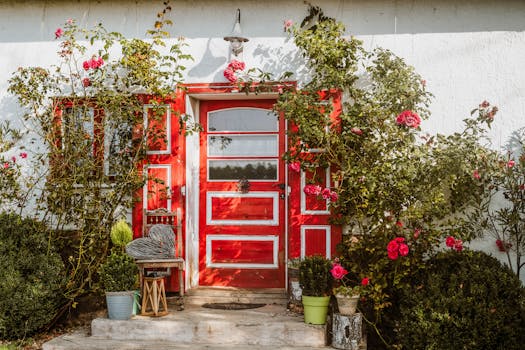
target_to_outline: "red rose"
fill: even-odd
[[[403,256],[407,256],[409,252],[409,248],[407,244],[402,243],[402,244],[399,245],[399,253]]]
[[[417,230],[416,228],[413,235],[414,239],[417,239],[419,236],[421,232],[422,231],[418,228]]]
[[[238,70],[244,70],[245,68],[245,63],[241,61],[236,60],[232,60],[229,64],[227,69],[229,68],[233,70],[234,72]]]
[[[514,167],[515,163],[515,161],[513,160],[509,160],[506,165],[509,169],[510,168]]]
[[[387,247],[387,251],[390,253],[391,252],[397,252],[399,248],[399,244],[396,240],[392,240],[388,243]]]
[[[20,155],[21,158],[23,159],[27,158],[27,153],[25,152],[21,152]]]
[[[455,244],[454,245],[454,249],[459,252],[461,252],[463,249],[463,244],[462,240],[458,240],[460,239],[456,240]]]
[[[83,63],[83,67],[85,71],[86,69],[86,71],[90,69],[91,68],[90,63],[91,62],[85,61]]]
[[[323,198],[323,199],[327,199],[330,198],[331,192],[332,191],[328,188],[324,188],[321,193],[321,194]]]
[[[473,176],[472,174],[473,178],[474,178],[479,180],[481,177],[477,169],[473,171]]]
[[[341,279],[349,272],[341,265],[337,263],[334,263],[332,268],[330,271],[332,275],[335,279]]]
[[[235,83],[237,81],[237,77],[235,75],[234,71],[232,69],[228,68],[226,69],[225,69],[223,74],[226,79],[233,83]]]
[[[306,185],[303,190],[307,195],[314,195],[316,196],[320,194],[322,189],[321,188],[319,185],[308,184],[310,185]]]
[[[449,236],[446,238],[446,242],[445,242],[447,247],[452,247],[450,248],[454,247],[454,246],[456,242],[455,238],[451,236]]]
[[[338,200],[338,194],[335,192],[331,192],[330,195],[330,201],[335,202]]]
[[[88,87],[91,86],[91,82],[89,78],[85,77],[87,78],[83,78],[82,80],[82,84],[84,87]]]
[[[288,165],[289,169],[295,172],[300,172],[301,167],[300,166],[300,162],[293,162],[295,163],[291,163]]]
[[[403,243],[405,240],[405,238],[403,237],[396,237],[394,240],[399,243]]]
[[[369,279],[370,278],[366,277],[361,280],[361,284],[362,286],[366,286],[369,285]]]
[[[399,254],[397,250],[393,251],[388,251],[388,258],[392,260],[396,260],[398,258],[398,254]]]
[[[396,223],[396,227],[397,226],[401,228],[403,227],[403,223],[401,221],[397,221]]]
[[[416,128],[420,125],[421,121],[421,119],[418,114],[414,112],[409,110],[405,110],[398,115],[396,119],[396,123],[399,125],[408,126],[406,127]]]
[[[57,39],[61,37],[63,35],[63,31],[62,28],[58,28],[58,30],[57,28],[55,32],[54,35],[55,33],[55,38]]]

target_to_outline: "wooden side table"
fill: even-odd
[[[144,270],[147,268],[174,268],[178,269],[179,288],[181,299],[184,295],[184,282],[183,278],[184,264],[184,259],[180,258],[174,258],[172,259],[156,259],[140,260],[136,260],[136,263],[139,269],[139,282],[141,290],[141,294],[143,295],[144,289]]]

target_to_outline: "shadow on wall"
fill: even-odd
[[[493,31],[525,31],[525,2],[521,0],[508,0],[503,3],[491,0],[434,0],[430,1],[404,0],[393,1],[389,0],[325,0],[310,2],[322,7],[325,14],[343,22],[353,35],[440,33]],[[156,11],[162,8],[162,2],[117,0],[109,2],[81,0],[74,2],[64,0],[48,1],[20,1],[9,0],[0,2],[0,42],[28,42],[53,40],[55,29],[71,17],[83,26],[91,26],[101,22],[109,29],[121,32],[128,37],[144,37],[146,31],[154,24]],[[182,1],[171,1],[173,10],[171,15],[174,25],[170,30],[177,35],[183,35],[190,38],[222,37],[230,32],[236,9],[240,7],[242,14],[242,31],[248,38],[265,37],[283,37],[283,21],[287,18],[299,23],[305,16],[308,8],[302,2],[295,0],[276,0],[243,2],[235,1]]]

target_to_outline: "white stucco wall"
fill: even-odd
[[[433,113],[431,119],[423,123],[423,128],[430,133],[448,133],[461,129],[462,121],[477,104],[486,99],[501,109],[490,132],[495,148],[503,145],[511,132],[525,125],[525,1],[453,0],[338,0],[311,1],[322,7],[326,14],[344,22],[349,33],[363,39],[366,48],[382,46],[392,50],[416,68],[427,82],[427,87],[435,96],[431,108]],[[243,33],[251,40],[246,44],[243,58],[248,67],[257,67],[278,73],[288,70],[297,70],[300,59],[283,31],[283,20],[291,19],[298,23],[307,13],[302,0],[262,1],[233,0],[225,1],[173,1],[171,17],[175,24],[170,30],[173,36],[185,36],[188,40],[188,51],[196,60],[188,65],[185,82],[225,82],[222,72],[230,58],[228,44],[221,38],[230,33],[234,22],[236,9],[240,7]],[[80,25],[90,26],[101,21],[109,30],[120,32],[129,37],[143,37],[154,21],[156,12],[162,8],[162,1],[84,1],[0,1],[0,119],[18,120],[16,101],[6,93],[8,77],[20,66],[48,66],[56,61],[57,44],[54,40],[54,31],[69,18],[75,18]],[[499,256],[493,240],[473,244]]]

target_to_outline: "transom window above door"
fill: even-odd
[[[277,115],[270,110],[257,108],[229,108],[209,112],[207,118],[207,155],[208,181],[237,181],[243,179],[254,181],[277,181],[278,177],[279,143],[279,125]]]

